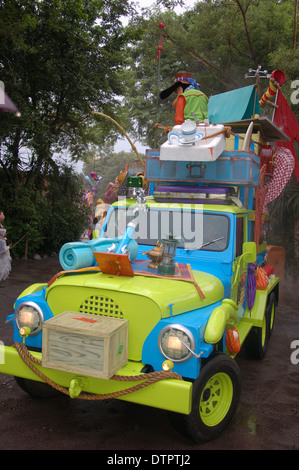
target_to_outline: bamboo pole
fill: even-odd
[[[144,169],[145,169],[145,165],[135,146],[123,128],[114,119],[109,116],[105,114],[100,112],[92,111],[92,114],[101,116],[106,118],[115,124],[121,131],[125,136],[129,142],[134,152],[136,153],[137,157],[143,168]]]

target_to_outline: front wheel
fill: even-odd
[[[43,382],[35,381],[29,379],[25,379],[20,377],[14,377],[16,382],[21,389],[33,398],[41,398],[46,399],[58,396],[60,392],[49,385]]]
[[[171,415],[171,420],[177,430],[197,442],[211,440],[215,438],[224,430],[236,411],[240,396],[241,388],[241,379],[239,369],[234,359],[224,355],[219,355],[210,360],[203,368],[199,377],[195,380],[193,388],[192,410],[189,416],[174,414]]]

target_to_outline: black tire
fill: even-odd
[[[45,399],[52,398],[60,394],[60,392],[49,385],[45,383],[41,382],[34,381],[29,379],[25,379],[20,377],[14,377],[16,382],[21,389],[33,398],[40,398]]]
[[[175,413],[170,413],[170,420],[174,427],[182,434],[190,438],[196,442],[208,441],[217,437],[226,427],[236,411],[239,402],[241,390],[241,379],[240,372],[235,360],[225,355],[217,355],[206,363],[199,376],[195,381],[193,386],[192,407],[191,413],[188,416]]]
[[[264,358],[267,352],[268,342],[273,330],[275,317],[275,295],[273,292],[268,296],[262,327],[253,327],[245,341],[245,350],[247,354],[250,358],[260,360]]]

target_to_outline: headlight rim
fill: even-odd
[[[173,362],[174,363],[182,363],[187,361],[193,356],[193,352],[191,352],[195,350],[195,339],[191,331],[186,327],[180,324],[168,324],[168,325],[162,328],[158,336],[158,343],[159,349],[162,355],[167,359]],[[188,349],[188,354],[184,357],[181,359],[177,359],[170,356],[166,354],[162,347],[162,338],[165,333],[169,330],[171,330],[172,329],[181,331],[187,335],[190,342],[190,345]]]
[[[20,303],[16,309],[15,312],[15,322],[18,329],[19,330],[25,325],[20,326],[18,319],[18,314],[21,309],[25,306],[30,307],[35,309],[39,317],[40,322],[39,325],[36,330],[29,332],[31,333],[27,336],[34,336],[38,334],[42,329],[42,325],[44,321],[44,315],[42,310],[40,306],[34,302],[32,301],[25,301],[21,303]]]

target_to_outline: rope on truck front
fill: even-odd
[[[183,380],[179,374],[172,372],[157,371],[152,373],[142,374],[135,376],[120,376],[116,375],[112,376],[110,380],[119,381],[126,381],[130,382],[143,380],[144,382],[120,391],[103,394],[95,394],[81,393],[77,398],[88,400],[102,400],[116,398],[129,394],[146,387],[158,381],[168,379]],[[45,382],[53,388],[64,394],[69,396],[69,389],[57,384],[35,367],[35,364],[42,367],[42,362],[36,358],[30,353],[25,345],[21,343],[15,342],[13,345],[17,351],[20,357],[23,361],[30,369],[33,372]]]

